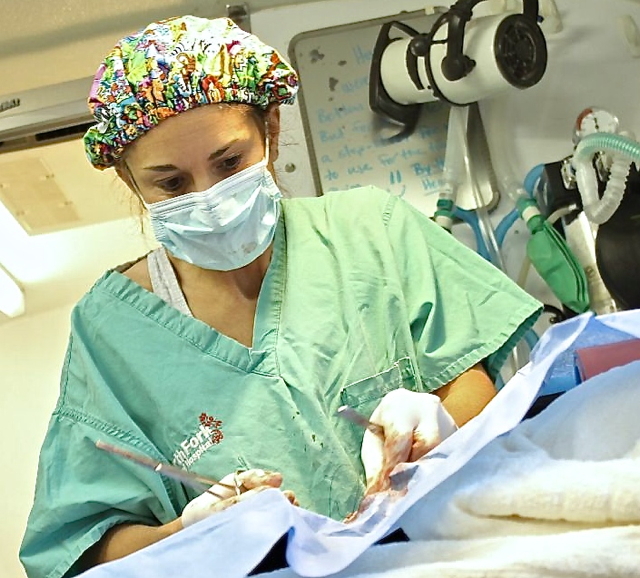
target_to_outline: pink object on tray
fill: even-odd
[[[575,361],[577,370],[581,381],[583,381],[608,370],[612,368],[624,365],[636,360],[640,360],[640,339],[629,339],[629,340],[577,349],[575,353]]]

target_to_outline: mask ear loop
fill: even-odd
[[[149,206],[143,198],[138,185],[129,167],[124,158],[121,163],[122,169],[127,176],[133,189],[134,193],[144,208],[148,210]]]
[[[142,195],[141,197],[140,189],[126,161],[122,159],[122,165],[123,171],[127,176],[130,182],[133,186],[134,191],[140,198],[142,201]]]

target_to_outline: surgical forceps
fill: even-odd
[[[237,471],[234,475],[234,484],[232,485],[223,483],[214,479],[206,477],[196,473],[190,472],[161,461],[155,460],[146,456],[122,449],[102,441],[98,440],[95,444],[97,448],[125,458],[135,463],[153,470],[160,474],[180,481],[187,485],[195,488],[201,490],[205,487],[205,491],[221,499],[226,499],[211,490],[211,487],[216,485],[233,490],[236,495],[240,495],[242,485],[238,478]]]
[[[384,428],[381,426],[370,421],[366,417],[347,405],[343,405],[337,409],[337,415],[346,419],[357,425],[358,425],[368,430],[375,435],[384,438]]]

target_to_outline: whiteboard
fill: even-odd
[[[381,25],[390,20],[400,20],[420,32],[429,31],[436,17],[420,11],[301,33],[290,41],[289,56],[301,76],[300,103],[305,135],[310,154],[316,194],[373,184],[405,199],[427,214],[433,214],[439,193],[444,185],[443,170],[447,133],[449,106],[441,102],[425,104],[415,132],[401,140],[388,138],[401,131],[398,126],[381,118],[370,110],[368,98],[370,70],[374,47]]]

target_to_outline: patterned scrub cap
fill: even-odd
[[[122,156],[125,147],[164,119],[202,105],[224,102],[254,104],[264,109],[271,103],[293,103],[298,86],[297,74],[277,51],[225,18],[211,20],[192,16],[184,16],[150,24],[147,28],[122,39],[107,56],[96,73],[88,100],[90,110],[97,122],[84,135],[85,150],[91,163],[100,170],[113,166]]]

